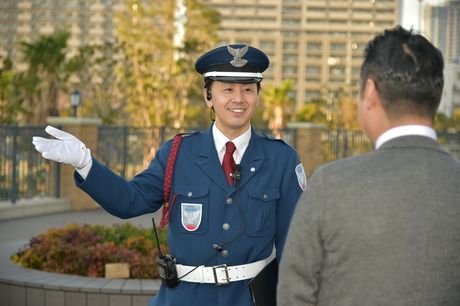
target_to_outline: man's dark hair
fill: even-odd
[[[396,119],[405,115],[413,115],[434,118],[441,99],[443,84],[443,72],[444,64],[441,52],[422,36],[408,31],[399,25],[394,28],[384,31],[383,35],[379,35],[369,42],[364,54],[365,58],[361,68],[361,90],[364,90],[364,86],[367,79],[374,80],[385,110],[389,118]]]

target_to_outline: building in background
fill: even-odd
[[[265,75],[265,83],[280,85],[282,80],[291,79],[294,85],[293,95],[299,107],[312,99],[321,98],[332,101],[339,93],[354,95],[357,91],[357,83],[365,45],[375,34],[395,25],[399,19],[400,0],[206,0],[208,5],[220,12],[222,22],[219,36],[222,44],[231,43],[247,43],[260,48],[268,54],[271,60],[270,68]],[[48,34],[57,29],[68,29],[71,33],[70,43],[71,51],[85,44],[101,43],[114,37],[115,26],[115,13],[120,7],[117,0],[31,0],[27,1],[0,1],[0,51],[19,63],[18,46],[20,41],[30,41],[41,34]]]
[[[460,107],[460,0],[451,0],[439,5],[432,5],[426,4],[424,7],[424,33],[431,41],[435,45],[440,49],[443,54],[445,63],[444,76],[445,82],[442,99],[439,111],[450,117],[455,109]]]
[[[449,117],[451,117],[456,109],[460,107],[460,64],[454,63],[446,63],[444,70],[444,87],[440,106],[438,111],[444,114]]]
[[[56,30],[67,30],[71,33],[71,37],[69,41],[70,51],[69,55],[76,51],[78,47],[90,44],[101,44],[106,41],[113,39],[115,30],[114,15],[115,10],[121,8],[114,3],[120,1],[104,0],[67,0],[63,1],[47,0],[31,0],[27,1],[0,1],[0,55],[7,55],[15,62],[19,63],[21,61],[18,48],[21,41],[30,42],[35,39],[40,35],[53,33]]]
[[[269,70],[264,74],[265,82],[280,85],[282,80],[289,79],[293,81],[295,90],[294,94],[299,108],[304,103],[316,98],[328,99],[341,92],[352,95],[356,94],[364,47],[375,34],[395,25],[398,21],[400,1],[396,0],[265,0],[207,0],[207,3],[221,13],[222,26],[219,34],[222,44],[233,43],[246,43],[259,47],[269,55],[271,62]]]

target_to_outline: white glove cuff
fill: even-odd
[[[92,159],[90,151],[91,150],[85,147],[84,146],[84,150],[83,155],[80,161],[75,165],[73,166],[77,169],[81,169],[85,167]]]

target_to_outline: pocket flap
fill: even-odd
[[[278,188],[269,188],[265,187],[267,188],[253,188],[249,190],[249,196],[253,198],[256,198],[263,201],[272,201],[277,199],[280,197]]]
[[[185,185],[177,185],[174,190],[175,193],[184,197],[192,199],[202,197],[208,194],[209,190],[209,186]]]

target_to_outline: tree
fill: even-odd
[[[179,2],[174,0],[156,1],[125,0],[126,9],[117,16],[120,24],[116,32],[126,58],[126,63],[119,66],[119,75],[127,83],[127,110],[130,114],[132,124],[146,126],[172,125],[177,128],[183,126],[187,107],[190,103],[190,95],[197,90],[198,75],[193,69],[193,63],[197,56],[216,42],[215,32],[218,26],[218,14],[206,7],[204,0],[184,0],[185,14],[179,20],[176,14]],[[181,43],[176,42],[178,21],[183,24],[185,29]]]
[[[296,113],[295,117],[296,121],[303,121],[315,123],[321,125],[328,126],[327,115],[327,102],[322,99],[313,99],[302,106]]]
[[[348,130],[360,129],[360,126],[357,120],[357,106],[355,101],[353,97],[349,96],[340,96],[338,102],[338,104],[336,108],[334,114],[333,112],[332,128],[341,129],[350,129]]]
[[[41,36],[35,41],[31,43],[27,42],[20,42],[20,48],[24,61],[28,66],[27,72],[21,74],[18,82],[22,84],[24,92],[21,96],[25,101],[28,108],[35,110],[31,113],[32,119],[28,122],[39,123],[44,123],[47,116],[59,116],[58,101],[59,91],[65,82],[68,75],[65,70],[66,64],[66,51],[67,43],[70,33],[65,31],[58,31],[50,35]]]
[[[24,112],[24,110],[21,103],[17,103],[14,98],[15,89],[14,82],[17,76],[13,69],[13,65],[10,59],[7,57],[4,58],[0,57],[0,123],[5,123],[10,124],[16,122],[17,119],[20,113]]]
[[[279,87],[275,86],[269,86],[265,88],[262,94],[263,110],[263,119],[268,121],[268,127],[276,138],[281,138],[281,131],[285,126],[287,119],[293,112],[294,100],[290,94],[292,90],[292,84],[290,80],[285,80]]]
[[[435,129],[438,131],[459,131],[460,129],[460,108],[456,110],[455,110],[452,115],[453,116],[449,117],[442,113],[438,112],[435,117]]]
[[[126,85],[118,78],[116,71],[117,64],[122,65],[125,59],[118,44],[114,42],[107,42],[102,45],[88,45],[79,48],[78,55],[71,59],[68,65],[68,71],[78,77],[78,88],[82,95],[82,101],[81,112],[83,116],[96,117],[101,118],[105,124],[113,124],[117,123],[124,124],[130,124],[125,115],[125,110],[126,99],[124,93]]]

